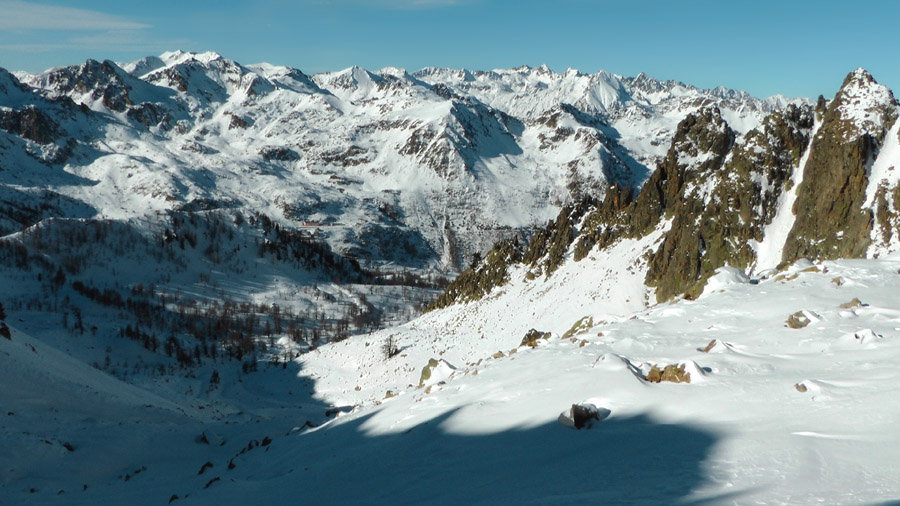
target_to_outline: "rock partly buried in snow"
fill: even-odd
[[[580,319],[572,325],[572,327],[564,333],[561,337],[561,339],[566,339],[574,336],[580,333],[588,330],[595,325],[591,316],[585,316]]]
[[[858,298],[854,297],[853,299],[840,305],[840,308],[847,309],[856,308],[867,305],[863,303]]]
[[[548,340],[552,334],[549,332],[543,332],[532,328],[526,333],[521,342],[519,346],[528,346],[532,348],[537,347],[540,340]]]
[[[707,353],[711,351],[716,345],[719,341],[717,339],[713,339],[703,348],[698,348],[698,351],[705,353]]]
[[[568,410],[562,412],[558,418],[558,422],[564,426],[577,429],[590,428],[593,423],[602,421],[610,415],[611,411],[605,408],[599,408],[593,404],[588,403],[573,404]]]
[[[646,381],[654,383],[666,382],[679,383],[691,383],[691,373],[685,371],[685,364],[680,364],[678,365],[668,365],[661,369],[655,365],[652,367],[645,377]]]
[[[423,367],[420,377],[420,381],[418,387],[428,386],[440,383],[452,376],[456,368],[444,360],[440,360],[431,358],[426,366]]]
[[[439,365],[438,360],[431,358],[426,366],[423,367],[420,377],[419,387],[424,386],[426,381],[428,381],[431,377],[432,370]]]
[[[882,339],[884,337],[871,329],[865,328],[867,329],[861,329],[851,334],[846,334],[841,336],[840,340],[845,343],[850,344],[854,344],[872,345]]]
[[[798,392],[803,393],[807,392],[809,390],[808,389],[806,385],[802,383],[797,383],[799,384],[795,384],[795,388]]]
[[[798,329],[803,328],[807,326],[811,323],[811,319],[808,316],[804,311],[798,311],[787,318],[785,322],[788,327],[794,329]]]

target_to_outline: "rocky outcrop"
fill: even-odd
[[[871,241],[870,236],[874,221],[872,210],[863,208],[868,182],[868,172],[883,143],[886,133],[897,119],[896,100],[887,88],[878,84],[865,70],[859,69],[848,75],[835,97],[824,109],[821,125],[811,144],[809,159],[804,169],[802,182],[797,190],[798,196],[793,212],[797,217],[783,252],[783,261],[789,261],[799,258],[833,259],[864,256]]]
[[[521,260],[521,253],[518,239],[515,238],[498,242],[485,256],[483,260],[477,259],[472,266],[454,279],[446,289],[425,311],[430,311],[451,305],[456,303],[477,300],[488,294],[496,287],[504,285],[509,279],[508,268]]]
[[[33,106],[29,106],[19,110],[8,111],[0,109],[0,128],[42,145],[52,144],[61,134],[60,126],[51,118],[41,110]]]
[[[521,342],[519,346],[527,346],[532,348],[536,348],[541,340],[547,341],[551,336],[551,332],[543,332],[532,328],[526,333]]]
[[[665,382],[680,383],[691,383],[691,377],[690,372],[686,372],[684,363],[679,365],[666,365],[661,369],[655,365],[652,367],[645,377],[646,382],[657,383]]]
[[[696,225],[708,205],[714,205],[712,194],[716,187],[708,183],[714,181],[734,140],[734,133],[728,126],[717,109],[709,108],[696,115],[690,115],[681,123],[665,160],[656,171],[653,192],[643,192],[636,201],[636,207],[641,208],[643,204],[651,209],[664,209],[664,216],[672,218],[672,224],[661,245],[650,257],[647,285],[657,287],[657,299],[666,299],[690,286],[702,277],[703,263],[710,263],[708,257],[704,259],[709,239],[716,240],[712,234]]]
[[[643,237],[667,223],[660,244],[646,253],[647,267],[646,284],[655,289],[658,302],[682,294],[691,297],[699,295],[706,281],[717,269],[726,265],[745,270],[756,263],[756,251],[753,245],[763,241],[765,227],[772,223],[778,209],[779,199],[790,185],[792,175],[808,145],[815,114],[811,106],[790,106],[767,117],[759,127],[739,139],[716,107],[707,107],[687,116],[679,125],[666,156],[635,197],[628,187],[614,186],[607,188],[602,202],[589,198],[563,208],[558,217],[536,231],[522,254],[521,263],[528,265],[527,279],[551,275],[572,251],[572,260],[581,261],[594,248],[604,248],[621,239]]]
[[[806,144],[813,121],[812,110],[790,105],[784,112],[769,115],[759,129],[748,132],[742,143],[734,144],[725,158],[721,148],[726,137],[721,133],[715,138],[706,140],[706,145],[714,147],[707,155],[708,159],[692,170],[686,168],[682,190],[668,197],[666,213],[671,215],[672,225],[661,246],[651,257],[647,283],[657,288],[657,300],[664,300],[680,293],[686,293],[690,296],[698,295],[709,276],[718,268],[727,265],[745,270],[755,262],[756,254],[753,243],[762,241],[764,228],[775,218],[778,200],[788,182]],[[716,120],[706,122],[713,127],[708,136],[722,129]]]
[[[62,94],[73,94],[88,95],[94,100],[100,100],[105,107],[116,112],[123,112],[133,103],[129,94],[131,88],[125,84],[125,77],[126,73],[111,61],[107,60],[101,63],[90,59],[81,65],[57,69],[43,76],[42,87],[53,89]]]

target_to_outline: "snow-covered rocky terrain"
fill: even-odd
[[[313,75],[267,64],[242,65],[217,55],[176,52],[122,64],[92,61],[35,75],[0,70],[0,451],[0,504],[604,504],[888,504],[900,499],[896,394],[900,353],[900,108],[892,93],[861,68],[852,72],[832,99],[758,99],[726,89],[702,90],[676,82],[524,67],[495,71],[360,69]]]
[[[779,106],[804,100],[758,99],[730,90],[701,90],[679,83],[657,81],[642,75],[632,79],[601,72],[589,76],[572,70],[560,75],[541,67],[483,72],[427,68],[412,74],[391,67],[373,73],[357,67],[308,77],[299,70],[265,64],[245,66],[214,53],[173,52],[125,64],[91,61],[34,75],[0,71],[0,106],[4,107],[0,161],[3,167],[20,166],[28,170],[3,171],[4,182],[32,201],[33,218],[8,216],[7,232],[47,215],[126,218],[174,209],[240,209],[261,212],[286,225],[319,224],[324,238],[337,250],[365,259],[453,269],[467,266],[472,254],[488,249],[493,242],[554,218],[560,206],[586,194],[601,196],[610,182],[639,186],[665,152],[678,122],[704,105],[717,105],[735,129],[748,131]],[[47,202],[38,192],[50,188],[70,205]]]

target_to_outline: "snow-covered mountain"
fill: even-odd
[[[14,184],[29,195],[47,189],[95,209],[89,215],[119,219],[190,206],[262,211],[289,228],[308,221],[323,224],[322,235],[337,250],[365,259],[455,269],[467,265],[473,253],[485,251],[494,241],[527,230],[555,216],[561,206],[588,194],[601,198],[609,182],[639,187],[665,153],[678,121],[704,105],[716,104],[735,129],[745,133],[785,100],[758,100],[740,92],[698,89],[678,83],[657,81],[647,77],[623,78],[602,71],[589,76],[573,70],[558,75],[543,67],[481,72],[427,68],[412,74],[394,67],[372,72],[357,67],[310,77],[297,70],[265,64],[245,66],[214,53],[173,52],[125,64],[92,61],[35,75],[3,73],[4,140],[0,160],[4,167],[45,165],[38,170],[15,170]],[[32,109],[46,127],[39,138],[29,138],[19,117]],[[391,257],[392,243],[383,244],[386,228],[406,242],[409,255]],[[42,215],[68,215],[69,211],[46,205]],[[72,176],[92,184],[70,184]]]
[[[217,55],[174,52],[126,64],[93,61],[36,75],[0,71],[0,274],[5,291],[0,296],[0,417],[0,504],[172,504],[326,502],[330,504],[702,504],[875,504],[898,499],[895,424],[900,409],[889,387],[898,377],[900,228],[900,104],[862,68],[850,73],[832,100],[757,99],[726,89],[701,90],[681,83],[525,67],[487,72],[441,69],[353,69],[311,76],[271,64],[242,65]],[[435,271],[467,266],[441,294]]]

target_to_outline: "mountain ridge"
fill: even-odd
[[[154,195],[180,202],[198,198],[235,201],[256,207],[261,196],[199,184],[186,168],[201,163],[191,152],[223,168],[225,174],[246,171],[236,165],[257,166],[254,171],[288,175],[299,186],[328,184],[333,192],[344,193],[328,199],[359,214],[367,191],[346,192],[361,185],[384,193],[406,226],[419,231],[432,252],[431,264],[452,270],[466,264],[473,253],[486,250],[493,240],[516,230],[521,232],[555,214],[559,206],[588,192],[601,198],[605,182],[622,182],[636,187],[650,171],[647,167],[664,154],[659,148],[675,125],[665,117],[685,114],[697,106],[682,97],[648,120],[648,106],[625,97],[623,79],[605,72],[556,74],[545,68],[498,71],[452,71],[462,76],[460,82],[428,83],[421,78],[448,71],[424,69],[412,74],[394,68],[376,74],[359,68],[308,76],[295,69],[264,64],[244,66],[215,53],[171,52],[120,65],[107,61],[53,69],[33,76],[18,72],[19,80],[52,101],[67,97],[99,114],[91,120],[76,121],[70,136],[80,147],[81,160],[67,158],[67,150],[37,159],[86,175],[106,172],[104,159],[117,152],[136,160],[146,178],[159,181],[150,196],[155,210],[170,206]],[[517,80],[514,85],[534,90],[538,81],[557,83],[539,108],[520,104],[519,91],[488,94],[460,84],[485,78],[494,83],[499,75]],[[496,217],[472,213],[457,195],[490,193],[480,204]],[[326,237],[337,250],[361,249],[343,231]],[[521,167],[542,167],[524,178],[537,181],[532,187],[514,191],[510,179],[523,182]],[[362,90],[354,79],[321,87],[337,75],[355,75],[367,83]],[[268,213],[289,225],[296,211],[281,210]],[[755,110],[769,107],[743,93],[736,93]],[[704,95],[699,89],[669,83],[685,94]],[[277,198],[292,203],[297,197],[281,189]],[[618,120],[597,112],[608,108],[618,111]],[[661,125],[650,136],[644,127],[655,122]],[[126,215],[139,215],[142,210],[125,208]],[[114,217],[120,212],[102,208],[100,212]],[[532,112],[518,116],[514,113],[525,106]],[[112,145],[108,132],[123,140]],[[229,141],[203,140],[210,134]],[[302,130],[290,126],[299,122],[310,127]],[[410,198],[389,197],[398,190]],[[477,222],[480,233],[465,224]],[[295,210],[306,205],[299,202],[288,207]],[[114,116],[126,113],[126,124]],[[164,176],[159,169],[178,176]],[[97,199],[73,194],[73,198]]]
[[[665,158],[634,197],[630,188],[610,188],[619,195],[601,202],[591,199],[565,208],[517,254],[492,255],[457,278],[430,308],[437,309],[459,302],[477,300],[511,280],[504,274],[510,265],[521,263],[531,268],[524,279],[534,279],[544,273],[548,278],[563,261],[581,261],[596,249],[603,250],[621,240],[638,238],[665,227],[661,242],[648,247],[642,255],[646,285],[652,288],[654,299],[661,302],[679,295],[695,299],[718,268],[729,267],[751,272],[781,267],[803,258],[813,261],[873,257],[900,251],[895,232],[899,202],[886,196],[898,193],[900,183],[889,167],[896,163],[898,135],[892,135],[900,107],[892,93],[861,68],[850,72],[833,100],[816,108],[792,106],[767,116],[760,129],[739,137],[728,125],[717,107],[703,107],[680,122]],[[494,251],[505,251],[510,245],[498,242]],[[889,170],[872,173],[876,164]],[[878,191],[877,204],[871,196]]]

